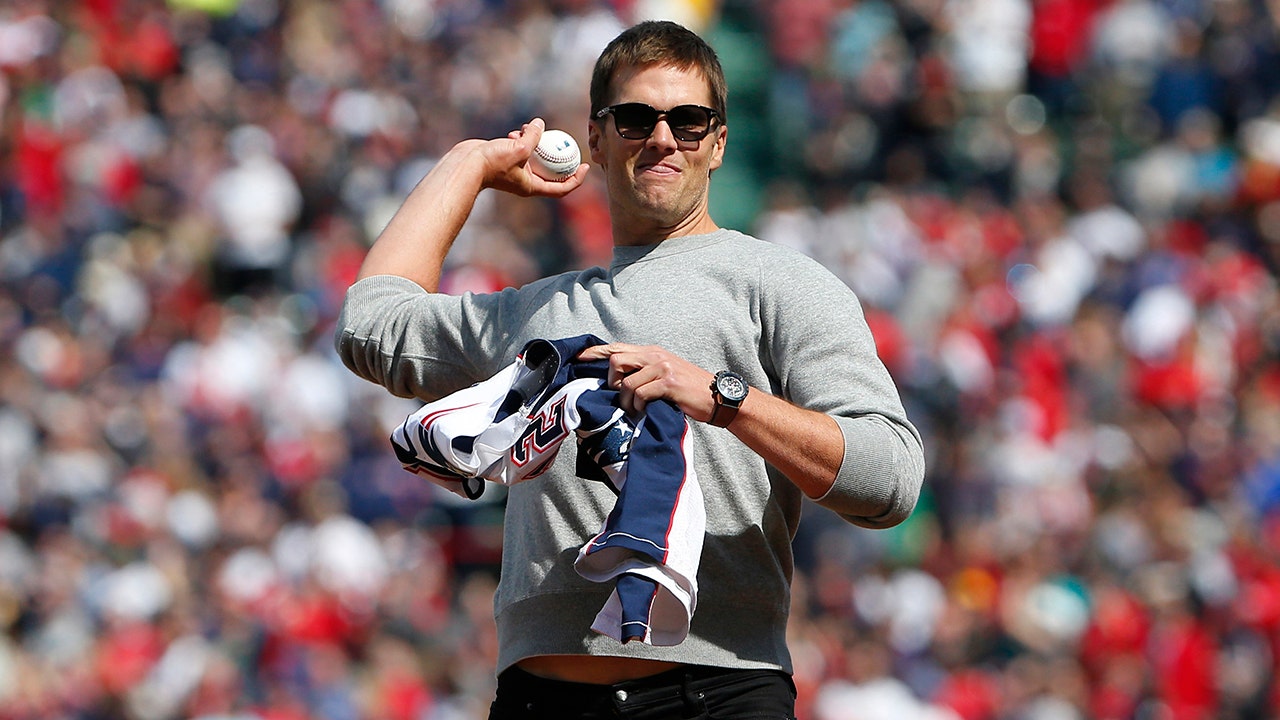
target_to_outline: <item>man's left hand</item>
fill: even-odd
[[[641,346],[621,343],[592,346],[579,354],[578,359],[585,361],[607,359],[609,364],[607,386],[620,392],[620,406],[629,413],[642,413],[649,402],[664,399],[674,403],[690,418],[704,422],[709,420],[714,409],[714,405],[710,388],[713,378],[711,373],[659,346]]]

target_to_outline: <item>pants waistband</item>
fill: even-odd
[[[490,712],[490,720],[562,720],[569,717],[618,720],[669,720],[676,717],[704,720],[712,716],[727,717],[794,718],[795,687],[790,676],[781,671],[765,669],[739,669],[689,665],[648,676],[609,684],[594,684],[542,678],[514,666],[499,676],[496,696]]]

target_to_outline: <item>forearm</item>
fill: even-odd
[[[484,185],[484,163],[474,143],[464,143],[451,149],[417,185],[377,239],[366,256],[359,272],[358,279],[378,275],[397,275],[412,280],[430,292],[437,292],[446,255],[473,208],[475,200]]]
[[[764,391],[751,390],[728,428],[737,438],[779,471],[811,498],[820,498],[830,490],[843,461],[845,445],[842,432],[834,419],[825,414],[801,408]]]
[[[728,428],[736,437],[784,475],[807,496],[843,516],[848,521],[866,527],[889,527],[904,520],[915,505],[923,475],[923,454],[917,435],[884,416],[840,417],[805,409],[766,392],[752,389]]]

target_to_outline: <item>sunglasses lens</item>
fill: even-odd
[[[683,105],[674,108],[667,113],[667,121],[672,130],[673,135],[679,139],[686,141],[701,140],[709,132],[711,120],[710,115],[705,108],[694,105]]]
[[[657,123],[659,115],[657,110],[647,105],[638,103],[628,103],[614,106],[612,111],[618,134],[627,139],[645,139],[651,135]]]

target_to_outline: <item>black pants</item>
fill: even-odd
[[[686,666],[643,678],[604,685],[568,682],[541,678],[514,667],[503,672],[498,679],[496,698],[491,706],[489,720],[604,720],[608,719],[643,720],[732,720],[743,719],[794,720],[795,687],[789,675],[771,670],[740,670],[698,666]]]

